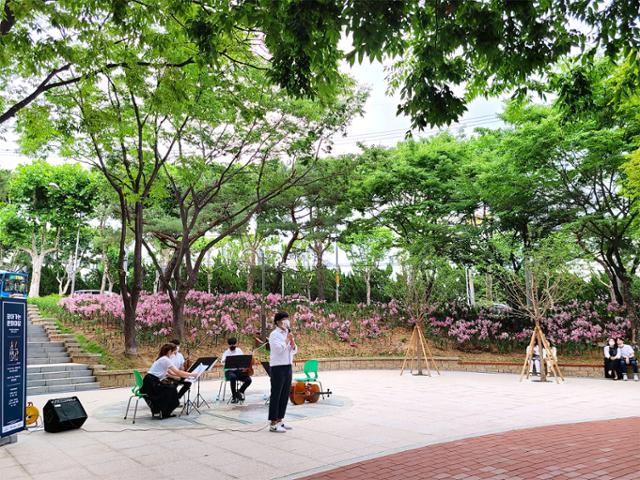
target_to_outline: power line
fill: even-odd
[[[443,132],[460,130],[468,128],[473,128],[500,122],[503,120],[495,117],[492,119],[480,120],[472,122],[462,122],[456,126],[452,127],[433,129],[421,132],[413,138],[425,138]],[[362,138],[359,136],[355,136],[350,139],[349,138],[339,139],[334,142],[334,145],[339,146],[360,143],[367,143],[381,141],[386,141],[404,138],[404,134],[400,134],[390,131],[390,133],[372,136],[368,138]]]
[[[371,136],[386,135],[396,133],[398,134],[406,132],[409,129],[405,128],[397,128],[395,129],[385,130],[348,135],[342,138],[346,140],[353,138],[359,138]],[[457,123],[464,124],[472,122],[474,123],[478,121],[484,121],[497,118],[495,114],[485,114],[477,116],[473,117],[470,117]],[[425,132],[441,130],[436,128]]]

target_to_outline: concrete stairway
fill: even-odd
[[[27,395],[36,395],[48,393],[69,392],[101,388],[88,364],[73,363],[71,356],[67,351],[68,347],[77,348],[72,335],[60,335],[53,320],[41,317],[36,306],[28,305],[27,337]],[[51,340],[50,335],[55,337],[56,342]]]

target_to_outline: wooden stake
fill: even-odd
[[[520,381],[524,378],[526,372],[526,378],[529,378],[529,367],[534,351],[536,340],[539,344],[540,366],[541,381],[545,377],[542,373],[543,368],[546,369],[546,364],[547,360],[544,355],[545,350],[547,353],[547,357],[551,366],[551,371],[557,383],[560,383],[560,379],[564,381],[565,380],[559,368],[556,356],[553,353],[551,347],[542,330],[538,322],[536,322],[529,345],[528,351],[526,355],[521,374]]]
[[[425,364],[428,376],[431,376],[429,361],[431,361],[433,367],[440,376],[440,373],[422,329],[422,322],[416,322],[408,344],[402,366],[400,375],[402,375],[408,362],[412,373],[415,365],[419,375],[422,374],[420,366],[420,360],[423,359]]]

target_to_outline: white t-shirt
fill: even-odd
[[[155,376],[161,380],[165,379],[168,375],[169,368],[173,366],[172,360],[166,356],[162,356],[155,361],[149,369],[147,373]]]
[[[270,366],[274,366],[291,365],[293,362],[293,358],[297,351],[297,347],[293,348],[287,341],[288,332],[276,327],[271,333],[269,337],[270,357]]]
[[[173,358],[171,360],[172,364],[177,368],[181,370],[183,369],[184,364],[185,360],[183,355],[179,352],[177,352]]]
[[[224,366],[225,360],[228,356],[244,355],[243,354],[242,350],[238,347],[237,346],[234,350],[228,349],[224,351],[221,358],[221,362]]]
[[[629,345],[623,345],[623,346],[618,348],[618,354],[621,358],[628,357],[634,357],[634,352],[633,348]]]

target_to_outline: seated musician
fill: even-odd
[[[225,377],[230,383],[232,394],[232,398],[231,403],[237,403],[245,398],[244,393],[250,385],[252,381],[251,377],[246,372],[239,370],[230,370],[225,372]],[[242,350],[237,345],[237,340],[235,337],[231,337],[227,340],[229,347],[222,355],[221,360],[222,365],[224,366],[226,358],[230,356],[243,355]],[[238,391],[237,387],[237,381],[241,381],[242,385]]]
[[[171,361],[176,352],[176,345],[168,343],[161,346],[158,356],[156,360],[149,369],[143,380],[143,385],[140,391],[146,395],[145,400],[154,414],[160,414],[162,418],[167,418],[174,415],[172,413],[174,409],[178,407],[179,401],[178,394],[174,386],[165,382],[168,376],[172,376],[178,378],[187,378],[192,376],[193,374],[176,368]]]
[[[174,339],[168,342],[176,346],[176,350],[175,354],[171,359],[172,364],[179,370],[187,371],[190,365],[190,362],[186,361],[182,353],[180,353],[180,342],[178,339]],[[178,398],[181,399],[184,395],[190,388],[192,384],[189,382],[185,382],[184,378],[175,377],[169,373],[169,378],[175,382],[176,386],[181,385],[181,387],[178,392]]]

